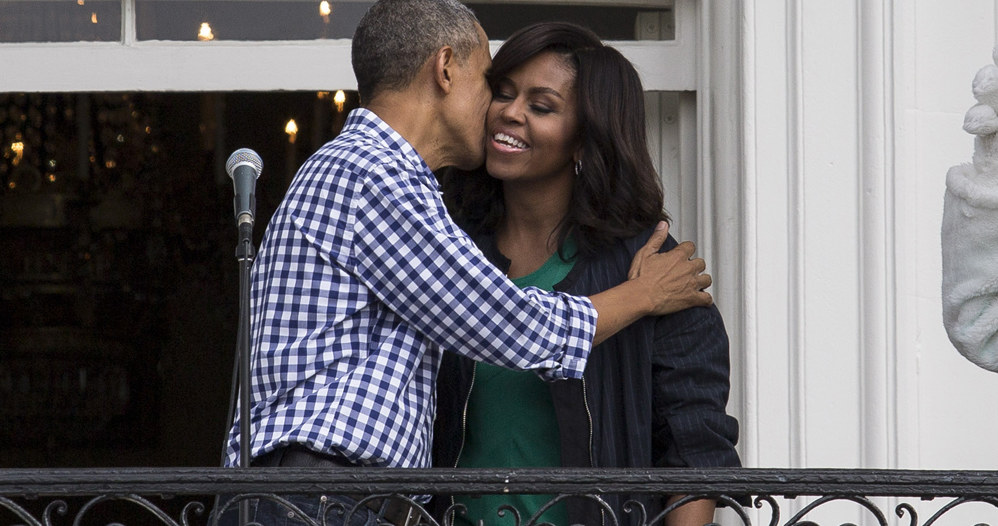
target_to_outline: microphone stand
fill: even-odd
[[[232,153],[226,163],[226,170],[234,184],[235,194],[233,202],[239,237],[235,252],[239,265],[239,316],[236,351],[233,367],[232,390],[229,409],[228,422],[232,422],[238,387],[239,401],[239,467],[248,469],[251,465],[250,401],[252,392],[251,361],[251,271],[255,254],[252,238],[255,208],[254,186],[263,166],[262,159],[253,150],[242,148]],[[249,524],[249,501],[244,499],[239,501],[238,512],[238,525],[243,526]],[[223,466],[228,448],[228,437],[223,450]],[[213,524],[218,524],[218,515]]]
[[[240,468],[250,468],[251,457],[250,412],[250,396],[252,384],[250,373],[250,345],[251,335],[250,312],[250,275],[255,253],[252,241],[253,222],[251,216],[244,214],[239,217],[239,242],[236,249],[236,258],[239,263],[239,284],[240,294],[239,303],[240,309],[237,342],[237,359],[239,371],[240,411]],[[249,502],[243,499],[239,504],[239,525],[249,524]]]

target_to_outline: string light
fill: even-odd
[[[298,127],[294,119],[290,119],[287,123],[284,131],[288,134],[290,143],[295,143],[296,138],[298,131]]]
[[[324,0],[319,3],[319,14],[323,19],[324,23],[329,24],[329,17],[331,13],[332,9],[329,2]]]
[[[11,144],[10,149],[16,155],[12,161],[12,165],[16,166],[20,163],[23,157],[24,143],[21,141],[16,141]]]
[[[342,112],[344,108],[344,104],[346,99],[345,92],[342,90],[338,90],[335,94],[333,100],[336,105],[338,112]]]
[[[92,12],[91,17],[91,21],[93,24],[97,24],[98,23],[97,14],[96,12]]]
[[[212,31],[211,25],[207,22],[202,22],[199,29],[198,35],[198,39],[202,41],[209,41],[214,40],[215,37]]]

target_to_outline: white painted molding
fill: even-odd
[[[745,184],[743,91],[742,38],[744,8],[741,2],[716,2],[702,1],[697,3],[699,26],[697,59],[700,64],[697,95],[698,146],[697,187],[698,194],[697,221],[698,252],[708,263],[708,268],[714,278],[713,294],[724,319],[731,344],[732,383],[731,406],[744,427],[739,451],[746,465],[754,465],[758,457],[758,435],[755,430],[757,402],[756,382],[757,351],[748,313],[752,313],[754,297],[751,287],[755,265],[754,245],[747,242],[752,219],[747,212]]]
[[[701,199],[699,194],[697,166],[698,166],[697,97],[695,92],[682,92],[678,94],[677,119],[679,141],[678,146],[678,169],[680,185],[678,189],[678,198],[682,205],[673,218],[683,226],[680,232],[683,240],[689,239],[694,240],[700,239],[700,232],[701,226],[698,222],[698,212],[701,206]]]
[[[895,183],[894,194],[896,206],[894,212],[896,227],[895,233],[899,257],[896,261],[896,280],[901,291],[917,290],[922,276],[909,254],[905,255],[905,247],[915,246],[925,233],[919,230],[917,218],[922,214],[918,185],[913,184],[919,177],[918,113],[910,109],[917,107],[916,56],[921,45],[916,31],[917,19],[915,11],[910,9],[895,9],[893,13],[894,40],[894,61],[893,66],[895,135],[893,167]],[[898,404],[896,411],[896,432],[898,467],[909,468],[923,465],[921,412],[918,404],[921,380],[919,358],[923,331],[921,309],[911,300],[912,294],[903,292],[898,296],[896,332],[899,352],[895,357]]]
[[[0,76],[0,92],[142,91],[255,91],[356,89],[356,83],[350,63],[350,39],[320,41],[258,42],[170,42],[146,41],[125,45],[121,43],[86,43],[0,44],[0,61],[8,71],[18,72]],[[694,42],[662,41],[609,42],[618,48],[635,66],[641,74],[645,89],[651,91],[687,91],[696,88],[695,63],[691,59]],[[494,51],[502,43],[496,40],[489,45]]]
[[[746,44],[756,39],[756,15],[754,2],[747,1],[742,4],[741,44],[739,51],[743,87],[741,108],[743,167],[743,208],[744,239],[742,246],[743,301],[741,307],[744,320],[742,328],[741,353],[732,358],[733,365],[732,376],[740,380],[739,400],[741,457],[744,466],[760,467],[760,410],[759,371],[760,365],[758,322],[758,248],[759,244],[757,195],[758,189],[756,129],[756,59],[755,46]]]
[[[125,45],[120,43],[26,44],[0,44],[0,62],[19,74],[0,76],[0,92],[138,91],[250,91],[356,89],[356,84],[350,64],[350,39],[309,42],[227,42],[189,43],[152,41]]]
[[[786,31],[787,70],[786,101],[787,123],[788,249],[786,254],[788,270],[787,336],[788,381],[789,459],[790,467],[807,467],[807,417],[806,404],[807,348],[805,281],[806,277],[806,252],[805,231],[806,216],[805,197],[803,68],[803,0],[787,0]]]
[[[893,40],[893,2],[857,2],[857,22],[860,40],[856,59],[859,66],[859,124],[858,135],[861,139],[858,172],[860,176],[860,228],[857,234],[860,243],[859,316],[862,379],[861,388],[861,457],[864,468],[895,468],[898,464],[896,425],[897,389],[896,362],[897,346],[895,334],[896,306],[893,170],[894,147]]]
[[[607,41],[633,63],[640,75],[644,89],[648,91],[693,91],[697,89],[697,79],[696,64],[691,58],[696,54],[695,28],[687,27],[680,23],[677,15],[676,41]],[[685,25],[689,24],[692,20],[687,20]],[[680,5],[686,3],[681,1]]]

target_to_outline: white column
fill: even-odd
[[[989,61],[998,28],[997,0],[928,1],[916,3],[817,0],[747,1],[735,3],[701,2],[700,173],[703,180],[699,221],[702,251],[710,256],[718,284],[714,291],[732,336],[734,411],[742,422],[741,452],[746,465],[770,467],[982,468],[994,465],[998,449],[985,437],[994,437],[997,378],[965,362],[946,340],[939,313],[939,225],[946,168],[970,160],[973,138],[960,130],[964,112],[974,103],[970,91],[973,74]]]
[[[897,406],[896,363],[896,304],[894,215],[894,111],[893,40],[894,36],[893,1],[879,2],[859,2],[858,17],[860,44],[858,50],[859,76],[860,196],[860,228],[858,233],[860,254],[860,296],[859,313],[861,369],[861,462],[864,467],[889,468],[897,467],[897,443],[895,410]]]
[[[758,393],[756,370],[759,366],[755,339],[752,301],[754,284],[750,279],[757,259],[754,254],[755,244],[746,244],[746,234],[755,232],[752,216],[746,214],[745,187],[752,182],[744,176],[742,129],[746,123],[741,112],[742,71],[740,67],[741,4],[737,2],[697,2],[699,27],[698,38],[698,82],[696,101],[698,166],[696,183],[698,202],[696,213],[698,252],[708,263],[708,269],[714,277],[713,294],[724,319],[731,343],[731,398],[728,411],[739,419],[741,426],[739,450],[745,466],[757,465]],[[693,103],[691,98],[685,105],[688,109]]]

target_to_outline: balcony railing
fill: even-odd
[[[0,523],[39,526],[103,524],[148,524],[183,526],[214,523],[215,495],[227,495],[220,504],[233,509],[244,499],[263,498],[282,503],[282,495],[299,493],[368,495],[373,499],[411,500],[411,495],[552,494],[552,504],[561,500],[585,499],[603,508],[604,525],[657,525],[675,507],[691,500],[710,498],[726,508],[717,513],[721,524],[785,526],[808,526],[819,523],[931,526],[955,517],[958,524],[998,524],[998,471],[938,471],[814,469],[528,469],[506,470],[440,469],[362,469],[270,468],[233,469],[213,468],[130,468],[126,469],[0,469]],[[618,511],[607,505],[604,496],[615,494],[657,496],[684,495],[688,497],[652,516],[641,505],[623,506]],[[445,526],[450,523],[412,501],[420,512],[420,524]],[[536,525],[534,517],[520,517],[517,511],[508,509],[517,525]],[[327,516],[352,511],[329,509]],[[304,517],[306,524],[324,524]],[[287,512],[294,514],[299,510],[290,505]]]

